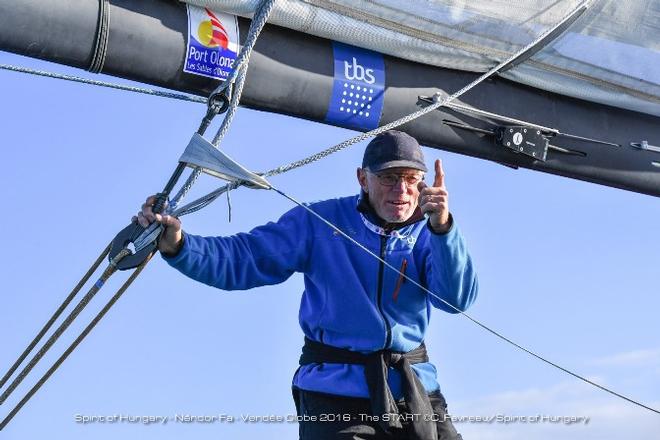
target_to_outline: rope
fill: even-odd
[[[127,280],[103,308],[93,319],[81,333],[67,349],[12,410],[0,424],[0,431],[4,428],[29,400],[41,387],[59,367],[98,323],[110,309],[119,299],[141,272],[150,260],[153,254],[151,254],[138,266]]]
[[[218,86],[207,101],[211,101],[216,93],[221,93],[230,86],[235,88],[228,111],[213,141],[216,148],[227,132],[236,113],[245,81],[250,56],[259,34],[265,25],[274,5],[275,0],[264,0],[254,17],[245,43],[235,64],[236,66],[225,83]],[[4,402],[32,370],[92,299],[111,275],[117,270],[117,263],[126,256],[131,255],[131,251],[123,248],[112,260],[102,275],[35,355],[0,396],[0,405]],[[38,390],[107,312],[139,274],[151,257],[153,252],[131,275],[127,281],[57,361],[0,424],[0,431]],[[14,372],[65,309],[110,251],[109,245],[97,260],[35,338],[29,345],[2,380],[2,386]],[[96,42],[90,70],[98,72],[102,69],[107,46],[108,26],[108,0],[99,0],[99,22]],[[2,65],[3,69],[35,74],[115,88],[189,100],[185,95],[163,93],[152,90],[116,85],[74,77],[12,66]],[[192,174],[174,201],[174,205],[185,195],[201,172],[201,168],[197,168]]]
[[[472,322],[493,335],[520,350],[547,364],[580,380],[626,401],[660,415],[660,410],[653,408],[633,399],[614,391],[583,376],[568,369],[517,343],[495,330],[486,325],[442,298],[437,294],[407,275],[353,238],[321,215],[317,213],[309,207],[278,189],[271,186],[271,189],[306,210],[352,243],[383,264],[388,268],[407,280],[431,296],[439,300],[446,305]]]
[[[97,30],[95,38],[94,50],[88,71],[95,73],[100,73],[103,69],[107,53],[107,49],[109,33],[109,0],[99,0],[99,9]]]
[[[586,0],[579,5],[557,24],[543,33],[521,50],[446,98],[376,129],[359,135],[304,159],[264,172],[263,176],[268,177],[284,173],[317,161],[373,136],[407,123],[449,103],[523,56],[542,42],[547,44],[550,35],[566,22],[585,10],[591,0]],[[217,147],[228,130],[237,109],[244,83],[251,52],[258,36],[266,22],[275,0],[264,0],[251,24],[247,40],[236,62],[236,67],[225,82],[217,87],[211,96],[224,91],[229,87],[235,87],[228,112],[212,143]],[[0,404],[14,390],[81,311],[86,306],[110,275],[116,271],[116,262],[131,252],[125,249],[110,264],[101,277],[13,382],[0,398]],[[53,373],[84,338],[119,298],[149,261],[150,255],[134,272],[129,279],[67,350],[12,411],[0,424],[0,431]],[[550,361],[516,343],[493,330],[448,303],[438,296],[404,274],[400,274],[417,286],[455,309],[473,322],[496,336],[529,354],[571,375],[630,402],[655,412],[660,413],[656,410],[608,389]],[[170,210],[177,216],[185,215],[200,209],[209,204],[222,193],[244,184],[244,182],[233,182],[182,208],[175,209],[179,202],[187,193],[201,172],[200,168],[196,169],[174,199]],[[101,60],[94,63],[101,69],[105,55],[107,40],[107,13],[100,10],[99,37],[93,58]],[[350,237],[312,210],[279,190],[272,188],[278,193],[311,212],[335,230],[383,263],[392,270],[399,271]],[[185,95],[169,94],[173,98],[189,100]],[[129,90],[124,86],[114,86],[97,82],[96,84]],[[1,66],[9,70],[36,72],[26,69],[15,69]],[[106,1],[101,0],[100,8],[107,6]],[[62,75],[47,74],[43,76],[61,77]],[[144,93],[145,89],[133,88],[137,91]],[[95,83],[83,79],[79,82]]]
[[[261,175],[268,177],[284,173],[319,160],[387,130],[395,128],[434,110],[442,106],[460,106],[449,103],[454,100],[484,80],[496,73],[509,63],[528,52],[566,22],[585,10],[591,1],[587,0],[580,4],[556,25],[546,31],[518,52],[454,94],[444,99],[439,99],[433,104],[421,110],[394,121],[387,125],[355,137],[301,160],[269,170]],[[142,88],[121,85],[64,75],[7,65],[0,65],[0,69],[8,70],[73,81],[100,86],[192,102],[203,103],[209,102],[206,98]],[[227,191],[242,185],[233,183],[225,185],[178,209],[178,205],[187,194],[202,171],[196,168],[170,204],[169,213],[178,217],[196,212],[205,207]],[[239,69],[233,69],[228,81],[238,74]],[[220,138],[225,134],[224,126],[229,126],[223,122],[223,127],[219,130]],[[244,57],[242,52],[237,61],[241,62],[250,56]],[[249,36],[244,49],[251,40]],[[233,106],[230,110],[233,119]]]
[[[275,0],[264,0],[259,7],[251,23],[246,40],[239,54],[235,63],[235,67],[226,81],[218,86],[210,95],[211,99],[214,95],[221,93],[235,82],[234,88],[228,110],[223,120],[221,125],[213,139],[212,144],[218,148],[228,130],[233,120],[238,108],[243,89],[251,54],[258,37],[263,29],[275,4]],[[196,167],[186,181],[172,200],[167,212],[171,212],[175,211],[180,202],[188,193],[202,172],[201,167]]]
[[[226,82],[221,84],[212,92],[210,96],[220,93],[231,84],[233,83],[238,76],[242,67],[247,67],[252,51],[260,33],[265,25],[272,10],[275,4],[275,0],[262,0],[252,20],[245,43],[235,62],[235,66]]]
[[[438,99],[432,104],[373,130],[355,136],[327,149],[298,161],[272,169],[261,174],[265,177],[269,177],[285,173],[297,168],[308,165],[340,151],[350,146],[407,123],[450,103],[496,73],[502,68],[522,56],[542,42],[548,43],[546,38],[566,22],[584,11],[588,6],[591,0],[584,0],[557,24],[548,29],[523,48],[483,74],[453,94],[442,99]],[[178,217],[198,211],[209,204],[230,188],[230,184],[219,188],[179,209],[173,210],[172,214]]]
[[[18,358],[0,381],[0,389],[2,388],[11,376],[43,337],[64,310],[78,293],[108,254],[110,249],[110,245],[108,245],[95,261],[87,272],[70,293],[37,335]]]
[[[124,257],[131,254],[131,250],[123,249],[109,264],[100,277],[88,292],[79,302],[62,323],[49,338],[36,354],[10,384],[0,397],[0,404],[2,404],[23,380],[69,326],[87,305],[107,280],[117,269],[116,264]]]
[[[588,6],[591,0],[586,0],[579,5],[557,24],[543,33],[524,48],[462,88],[458,91],[444,99],[439,99],[433,104],[378,128],[351,138],[325,150],[301,160],[268,171],[262,174],[265,177],[281,174],[317,161],[359,142],[414,120],[440,107],[447,105],[485,80],[527,53],[536,47],[541,42],[548,43],[547,38],[552,34],[565,23],[584,11]],[[337,232],[390,269],[402,276],[431,296],[439,300],[483,329],[518,349],[547,364],[601,390],[659,415],[660,411],[608,388],[566,368],[517,343],[459,309],[390,264],[310,208],[276,188],[270,188],[311,213]],[[181,216],[197,211],[210,203],[221,194],[241,185],[241,183],[234,183],[226,185],[196,201],[179,209],[174,215]]]
[[[389,130],[396,128],[448,104],[467,92],[496,73],[502,68],[522,56],[535,47],[549,35],[575,15],[584,11],[591,0],[586,0],[579,5],[558,23],[544,32],[538,37],[518,52],[514,54],[448,97],[441,99],[429,106],[412,113],[378,128],[354,137],[321,152],[304,159],[279,168],[272,169],[264,174],[265,177],[283,173],[315,162],[355,144]]]
[[[49,78],[58,79],[90,85],[149,95],[185,101],[205,104],[208,102],[207,98],[196,96],[151,89],[101,81],[63,74],[28,68],[19,66],[4,64],[0,64],[0,69],[3,70],[40,76]]]
[[[223,120],[220,128],[216,134],[212,143],[217,147],[226,133],[236,113],[243,88],[246,75],[245,74],[246,69],[241,68],[241,74],[238,76],[235,91],[232,96],[228,110]],[[187,195],[196,181],[202,173],[203,171],[201,167],[195,167],[191,174],[173,198],[167,212],[171,212],[177,209],[179,204]]]

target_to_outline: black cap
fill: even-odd
[[[386,169],[398,167],[413,168],[424,172],[428,172],[424,162],[424,157],[420,146],[416,139],[406,133],[394,130],[390,130],[376,136],[366,147],[361,167],[372,172],[378,172]]]

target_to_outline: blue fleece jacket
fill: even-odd
[[[190,278],[224,290],[241,290],[284,282],[296,271],[304,274],[304,288],[299,314],[299,323],[305,335],[312,340],[338,347],[366,353],[386,348],[405,352],[416,348],[424,339],[433,307],[452,313],[456,311],[403,278],[339,234],[301,207],[296,207],[283,215],[276,223],[270,222],[249,232],[227,237],[201,237],[185,233],[183,248],[175,257],[165,258],[168,263]],[[466,310],[477,296],[478,284],[472,262],[461,234],[454,223],[446,234],[434,234],[422,220],[389,233],[371,222],[357,208],[359,195],[309,204],[312,209],[333,223],[350,236],[458,309]],[[293,380],[293,385],[301,389],[354,397],[369,397],[362,365],[313,364],[300,367]],[[439,389],[435,367],[430,362],[412,365],[428,393]],[[400,375],[390,368],[389,385],[395,398],[401,398]]]

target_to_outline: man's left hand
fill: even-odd
[[[445,233],[450,230],[451,225],[449,212],[448,195],[445,184],[444,173],[441,160],[437,159],[435,162],[435,177],[433,185],[429,188],[423,180],[419,185],[420,193],[419,204],[422,212],[429,215],[429,223],[434,232],[439,233]]]

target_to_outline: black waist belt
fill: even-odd
[[[420,440],[437,440],[437,429],[432,417],[433,411],[431,404],[425,389],[416,374],[412,371],[411,364],[427,362],[429,361],[424,343],[412,351],[405,353],[382,350],[367,354],[334,347],[305,338],[305,342],[299,362],[300,366],[316,363],[351,364],[364,365],[366,380],[370,397],[372,415],[379,416],[379,425],[387,431],[393,428],[402,428],[401,422],[397,416],[382,417],[383,414],[398,414],[397,406],[387,381],[388,373],[388,367],[394,367],[401,375],[403,396],[409,412],[413,416],[412,429],[413,439]]]

